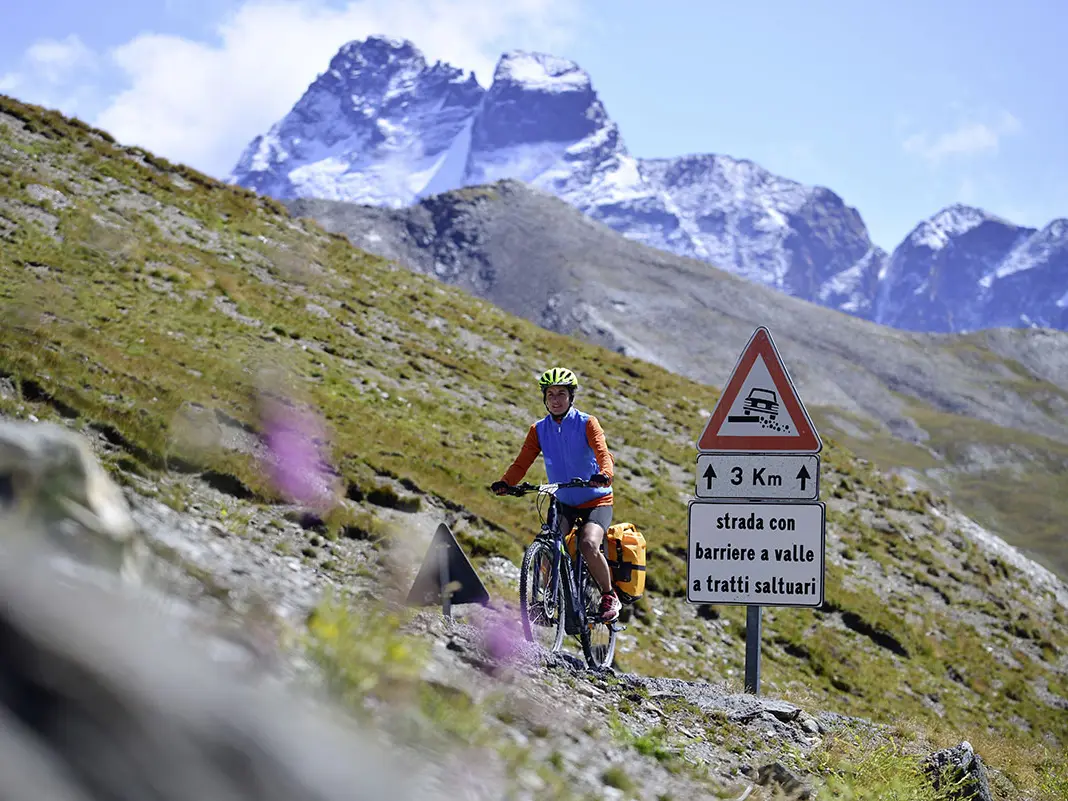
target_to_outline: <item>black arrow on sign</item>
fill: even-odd
[[[805,465],[802,465],[800,470],[796,477],[801,480],[801,490],[804,491],[806,487],[806,483],[811,477]]]
[[[716,478],[716,474],[712,465],[710,463],[709,465],[703,475],[703,476],[707,481],[707,489],[711,491],[712,487],[713,479]]]

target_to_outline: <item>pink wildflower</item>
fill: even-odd
[[[484,645],[489,656],[498,664],[510,664],[518,660],[524,640],[522,632],[516,621],[500,616],[483,624],[483,633]]]
[[[265,467],[270,472],[273,485],[288,500],[325,513],[334,503],[333,487],[335,475],[325,457],[325,429],[319,417],[310,410],[296,408],[283,401],[265,397],[262,401],[262,426],[268,453]]]

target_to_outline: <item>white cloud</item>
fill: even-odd
[[[72,34],[61,40],[41,40],[28,47],[25,56],[25,60],[36,76],[45,81],[55,84],[62,83],[78,71],[96,68],[96,59],[93,53],[80,39],[77,35]]]
[[[77,35],[72,34],[63,39],[42,39],[34,43],[24,52],[17,69],[0,76],[0,91],[8,93],[18,92],[19,96],[30,102],[48,106],[58,107],[71,114],[77,113],[81,106],[91,93],[91,82],[97,75],[100,66],[98,57],[81,40]]]
[[[994,122],[967,122],[950,131],[932,137],[928,132],[917,133],[910,136],[903,142],[903,147],[906,152],[916,155],[936,164],[950,157],[969,157],[997,153],[1003,138],[1020,132],[1022,128],[1021,123],[1009,112],[1003,111]]]
[[[440,58],[462,68],[475,70],[480,82],[487,85],[499,53],[512,47],[551,50],[566,44],[577,20],[579,2],[571,0],[352,0],[341,6],[328,6],[321,0],[248,0],[215,29],[219,41],[210,43],[166,35],[142,34],[111,52],[111,56],[125,74],[128,84],[93,121],[125,143],[141,145],[171,160],[186,163],[219,177],[229,173],[245,145],[286,113],[344,43],[378,33],[411,40],[431,62]]]

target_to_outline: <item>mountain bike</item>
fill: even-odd
[[[520,588],[520,606],[525,638],[531,642],[538,642],[538,632],[544,629],[549,636],[548,651],[556,652],[561,649],[565,633],[578,637],[588,666],[593,670],[610,667],[614,659],[617,633],[625,628],[616,621],[605,623],[600,620],[601,590],[589,571],[576,541],[574,561],[570,557],[565,544],[565,534],[557,528],[558,511],[556,493],[558,489],[590,486],[586,480],[576,479],[569,482],[537,485],[525,482],[510,489],[507,494],[520,496],[536,491],[539,517],[543,498],[550,499],[539,533],[525,551],[521,567]],[[605,547],[602,539],[602,553]]]

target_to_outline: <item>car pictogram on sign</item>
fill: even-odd
[[[776,395],[774,391],[760,388],[752,388],[743,405],[743,410],[748,414],[765,414],[774,420],[778,413],[779,406]]]
[[[751,422],[760,423],[765,417],[771,421],[775,420],[779,411],[779,405],[776,394],[773,390],[758,388],[752,388],[743,403],[743,414],[728,416],[728,422],[746,423]]]

